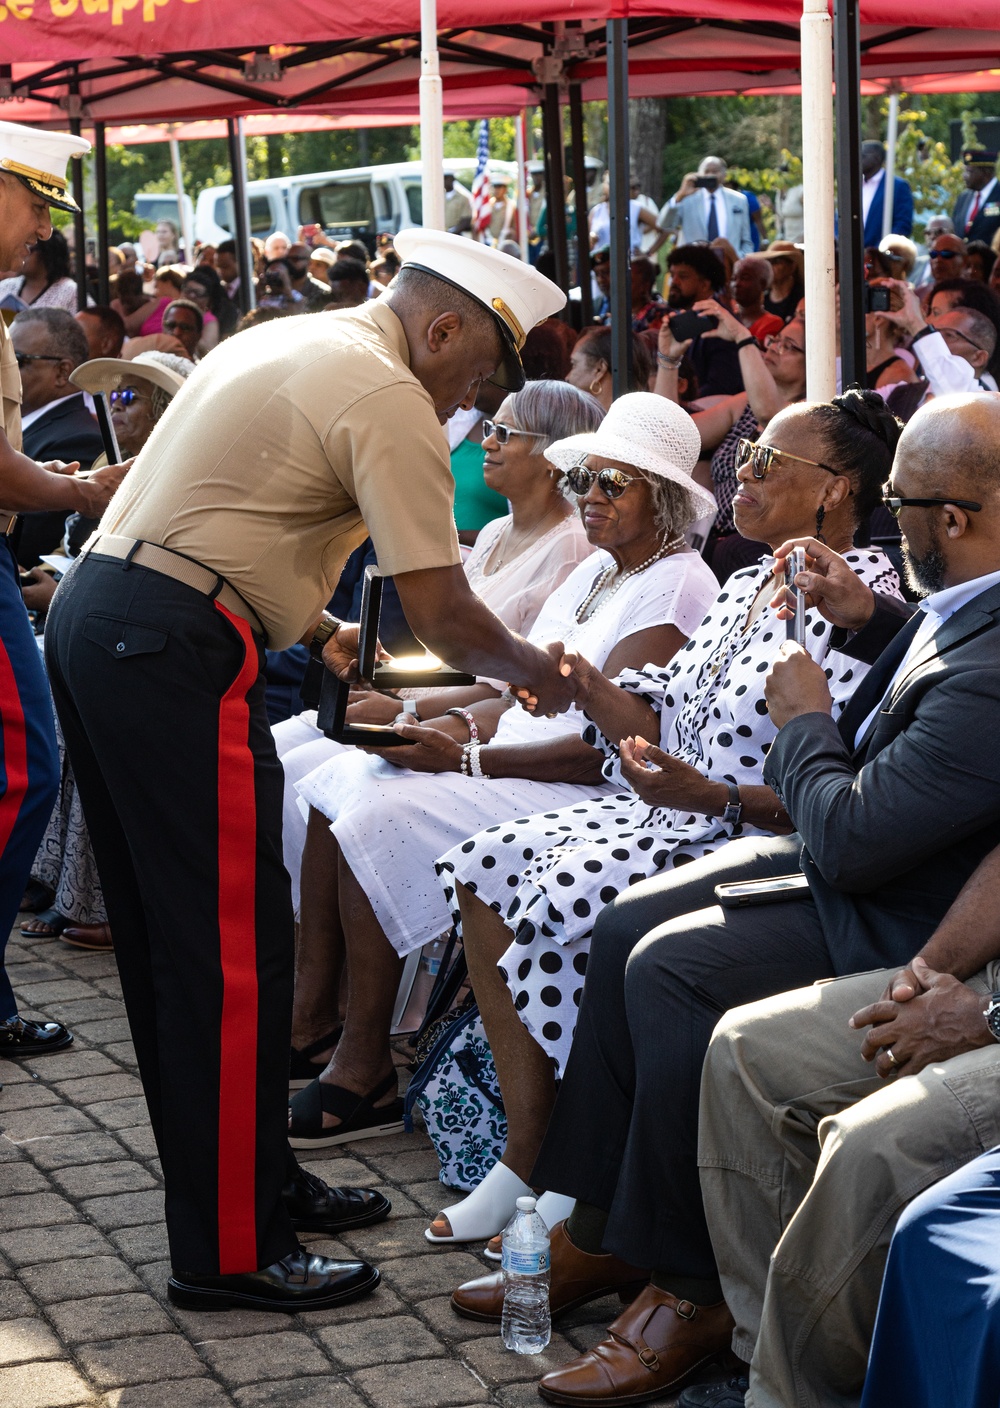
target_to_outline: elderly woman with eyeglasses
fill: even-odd
[[[718,326],[701,336],[729,341],[737,347],[745,391],[723,399],[693,415],[705,455],[711,454],[711,486],[719,508],[704,554],[722,583],[732,571],[759,558],[763,548],[737,532],[732,507],[737,491],[735,456],[741,438],[755,439],[775,415],[805,396],[805,322],[795,317],[762,347],[737,318],[713,299],[697,303],[692,311],[715,318]],[[658,371],[655,391],[678,401],[678,368],[692,341],[675,339],[666,320],[660,330],[657,359]]]
[[[592,722],[583,737],[606,755],[605,776],[618,784],[614,794],[490,828],[456,845],[438,861],[439,875],[463,939],[475,993],[496,1066],[508,1122],[507,1152],[467,1201],[442,1213],[426,1234],[433,1241],[464,1241],[499,1233],[528,1185],[574,1033],[593,927],[600,910],[630,886],[710,853],[734,837],[791,831],[786,815],[761,774],[775,731],[764,700],[765,675],[787,635],[772,603],[780,586],[769,560],[734,574],[689,642],[668,666],[612,673],[582,659],[576,666],[579,704]],[[829,404],[808,403],[779,412],[757,443],[743,439],[738,449],[736,520],[741,532],[774,548],[790,538],[809,537],[820,516],[826,535],[870,587],[898,594],[898,579],[884,552],[851,548],[855,531],[877,504],[902,426],[873,392],[850,392]],[[839,715],[866,669],[830,650],[831,626],[816,611],[807,611],[805,648],[824,668]],[[464,1309],[475,1313],[476,1295]]]
[[[449,911],[434,872],[435,858],[466,836],[521,812],[549,809],[612,791],[601,775],[602,753],[581,740],[587,720],[577,708],[558,718],[534,717],[507,698],[496,697],[418,724],[396,721],[402,744],[374,757],[354,750],[321,766],[298,785],[311,810],[303,876],[293,1038],[301,1051],[303,1039],[329,1032],[339,1006],[340,972],[330,970],[306,992],[300,976],[319,973],[323,957],[346,945],[349,994],[344,1030],[325,1071],[292,1099],[290,1139],[294,1148],[326,1147],[398,1128],[401,1114],[389,1038],[394,1001],[404,957],[449,929]],[[716,595],[714,580],[700,557],[688,549],[683,530],[713,503],[691,480],[699,439],[685,411],[645,391],[620,397],[598,429],[550,444],[545,458],[565,475],[588,539],[598,551],[580,563],[543,606],[528,639],[555,652],[578,651],[615,673],[653,661],[662,666],[682,647]]]

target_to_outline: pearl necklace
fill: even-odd
[[[616,564],[612,563],[600,573],[576,614],[577,623],[582,623],[588,616],[597,599],[602,598],[595,609],[599,608],[616,593],[626,579],[642,572],[659,560],[675,551],[686,542],[681,534],[660,547],[657,551],[644,561],[620,574],[611,586],[611,580],[617,570]]]

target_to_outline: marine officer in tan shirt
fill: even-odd
[[[50,676],[100,869],[141,1074],[164,1170],[173,1302],[191,1308],[307,1309],[366,1295],[379,1278],[369,1265],[310,1256],[297,1247],[296,1228],[334,1232],[387,1216],[388,1201],[370,1190],[332,1190],[298,1170],[286,1140],[293,949],[292,909],[281,857],[281,776],[263,706],[262,650],[306,639],[333,669],[350,667],[358,631],[320,615],[350,552],[370,533],[382,571],[393,576],[411,628],[431,651],[457,667],[527,687],[545,710],[566,706],[572,688],[559,671],[559,645],[542,652],[510,633],[471,591],[460,565],[444,419],[473,401],[485,379],[516,390],[524,381],[518,352],[531,325],[563,306],[563,293],[527,265],[456,236],[414,229],[397,237],[401,274],[376,304],[268,323],[223,343],[200,365],[162,418],[82,557],[59,586],[45,631]]]
[[[55,509],[100,515],[122,475],[119,467],[102,471],[89,478],[74,476],[74,467],[55,462],[41,465],[21,453],[21,387],[18,361],[4,322],[0,317],[0,673],[0,1056],[32,1056],[65,1048],[73,1038],[61,1023],[20,1019],[2,957],[58,788],[59,768],[48,687],[22,599],[12,537],[21,511]],[[0,121],[0,268],[18,269],[29,249],[51,235],[51,208],[76,209],[66,187],[65,172],[69,158],[90,149],[88,141]]]

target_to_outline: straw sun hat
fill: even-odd
[[[182,371],[183,359],[163,353],[148,352],[140,354],[131,360],[114,358],[96,358],[82,364],[71,373],[70,381],[84,391],[95,395],[117,389],[123,379],[137,377],[144,379],[173,397],[183,386],[188,372],[194,370],[193,362]]]
[[[713,496],[693,480],[693,471],[702,453],[700,435],[689,414],[673,401],[650,392],[634,392],[615,399],[597,431],[575,435],[555,442],[544,453],[549,462],[563,470],[573,468],[590,455],[617,461],[681,485],[692,497],[696,519],[716,513],[717,505]]]

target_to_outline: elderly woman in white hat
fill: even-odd
[[[311,869],[321,851],[330,881],[321,894],[302,892],[300,935],[309,945],[345,945],[351,992],[343,1033],[323,1074],[295,1095],[292,1102],[291,1141],[295,1148],[324,1147],[399,1129],[401,1113],[389,1041],[391,1015],[404,957],[448,929],[448,908],[433,871],[436,857],[465,837],[522,811],[543,810],[604,796],[613,789],[600,777],[601,753],[581,740],[587,721],[576,707],[556,718],[534,717],[508,700],[491,700],[418,725],[397,721],[396,729],[408,742],[375,758],[355,751],[324,764],[297,784],[311,810],[307,846]],[[646,392],[622,397],[596,432],[555,442],[544,453],[562,471],[595,552],[580,563],[543,606],[528,639],[539,646],[559,641],[614,673],[655,660],[664,665],[687,640],[716,593],[713,578],[700,557],[688,550],[683,530],[711,506],[711,498],[692,478],[700,442],[688,416],[676,405]],[[316,1036],[329,1032],[336,1014],[339,982],[330,985],[328,1010],[315,1012]],[[308,957],[300,945],[298,969],[305,971]]]
[[[64,942],[87,950],[106,951],[113,947],[101,886],[77,790],[57,723],[62,779],[59,795],[32,866],[32,879],[52,898],[48,906],[21,925],[21,932],[30,936],[61,936]],[[194,368],[194,363],[167,353],[144,353],[131,361],[109,358],[96,358],[78,367],[69,378],[77,387],[93,395],[108,394],[116,437],[123,457],[130,458],[139,453],[157,423]],[[75,514],[67,520],[65,545],[71,557],[75,557],[100,520]],[[52,579],[46,575],[37,590],[53,593]],[[30,606],[33,588],[25,588],[26,604]]]
[[[684,650],[666,667],[619,672],[578,661],[578,702],[592,722],[583,737],[607,757],[603,774],[615,783],[613,795],[520,819],[509,827],[482,831],[443,854],[437,868],[455,920],[461,930],[473,985],[498,1073],[508,1124],[506,1152],[481,1186],[494,1185],[490,1203],[476,1190],[465,1203],[447,1211],[429,1230],[431,1240],[470,1240],[470,1228],[490,1237],[503,1227],[519,1196],[529,1194],[532,1171],[573,1039],[595,920],[603,908],[632,885],[711,852],[732,838],[792,829],[762,777],[762,764],[775,734],[763,696],[764,677],[787,633],[769,604],[776,589],[771,558],[733,574]],[[852,392],[833,403],[791,407],[773,419],[758,445],[742,441],[736,513],[741,533],[774,546],[811,533],[821,507],[827,536],[870,586],[892,595],[899,581],[884,552],[851,548],[856,528],[880,496],[879,478],[890,468],[898,425],[873,393]],[[831,626],[809,611],[806,649],[824,664],[838,714],[862,678],[856,661],[829,652]],[[458,1312],[488,1319],[496,1308],[496,1286],[473,1283],[455,1294]],[[593,442],[601,443],[613,409]],[[542,1216],[556,1199],[546,1192]]]

